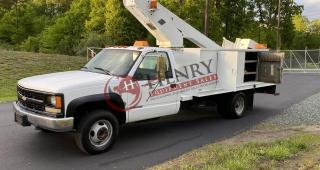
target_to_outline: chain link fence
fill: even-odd
[[[320,74],[320,49],[315,49],[317,50],[288,50],[280,51],[284,53],[285,53],[284,65],[283,65],[285,73],[286,72],[306,72],[304,73],[313,72],[319,72]]]

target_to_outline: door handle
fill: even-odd
[[[176,88],[177,86],[177,84],[170,84],[171,89],[172,88]]]

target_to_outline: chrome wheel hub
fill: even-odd
[[[236,114],[239,116],[241,116],[244,110],[245,106],[245,99],[241,96],[237,97],[237,98],[235,102],[235,106],[234,104]]]
[[[92,126],[89,132],[89,139],[92,145],[93,145],[96,147],[102,147],[107,144],[110,140],[113,132],[112,124],[107,120],[100,120],[96,122],[92,125]]]

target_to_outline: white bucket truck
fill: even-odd
[[[261,45],[251,40],[245,39],[238,39],[235,44],[226,39],[221,47],[154,0],[124,0],[124,5],[146,28],[157,40],[158,47],[146,47],[144,42],[138,42],[134,47],[117,47],[105,48],[80,70],[36,76],[19,80],[17,89],[18,99],[13,105],[15,113],[15,121],[24,127],[32,125],[39,129],[45,131],[65,132],[74,131],[77,145],[84,151],[91,154],[96,154],[107,151],[113,144],[118,134],[119,126],[124,124],[157,118],[178,113],[183,104],[197,103],[203,101],[211,101],[217,103],[219,113],[226,118],[241,118],[247,109],[253,108],[254,93],[261,93],[276,94],[276,85],[281,83],[282,71],[282,55],[270,53],[267,49],[256,49]],[[184,48],[183,39],[188,39],[200,48]]]

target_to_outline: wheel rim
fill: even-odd
[[[244,97],[240,96],[238,96],[235,101],[235,106],[234,104],[235,111],[238,116],[241,116],[243,113],[245,106],[245,101]]]
[[[105,146],[110,140],[113,132],[113,128],[111,123],[107,120],[100,120],[96,122],[92,125],[92,126],[89,132],[89,139],[92,145],[93,145],[98,148],[101,147]]]

